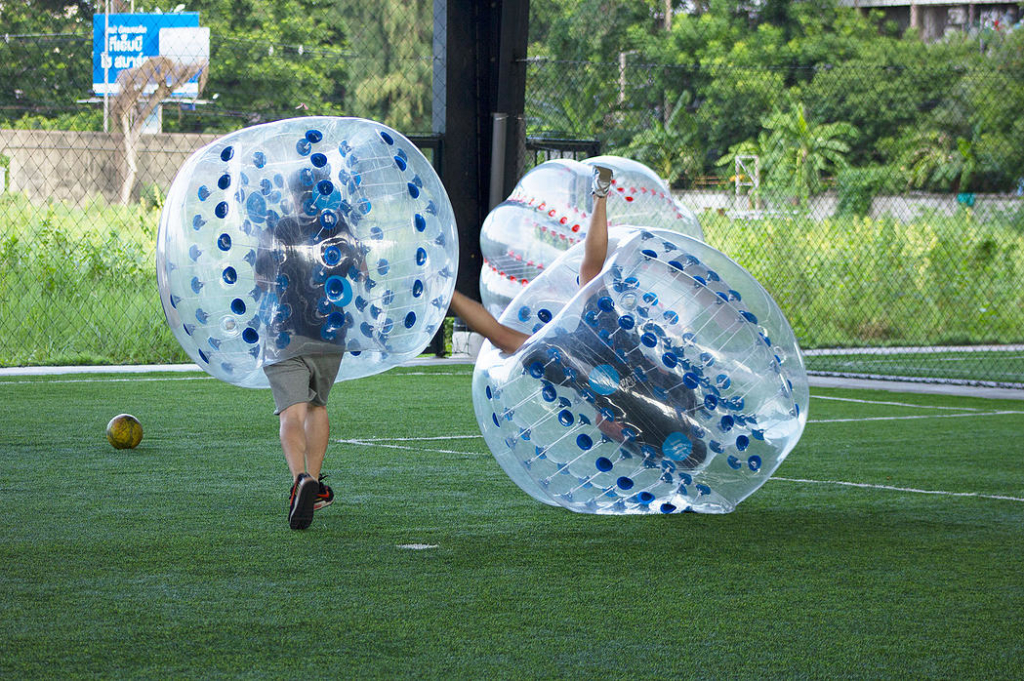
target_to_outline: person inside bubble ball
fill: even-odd
[[[588,230],[585,237],[584,254],[579,273],[579,286],[583,287],[601,272],[607,255],[608,239],[607,198],[613,176],[612,169],[596,165],[593,172],[592,191],[595,200]],[[485,337],[496,347],[503,352],[512,354],[531,336],[500,323],[478,302],[456,291],[451,302],[451,309],[473,331]]]
[[[254,267],[261,300],[260,320],[266,327],[269,340],[264,351],[264,371],[270,384],[279,425],[280,443],[292,478],[287,515],[291,529],[302,530],[311,526],[314,512],[334,503],[334,494],[321,472],[329,441],[330,425],[326,405],[343,357],[346,330],[352,325],[351,315],[339,313],[328,301],[332,286],[347,291],[366,274],[361,251],[345,219],[325,220],[322,211],[303,210],[290,213],[263,229]],[[290,178],[288,188],[300,203],[313,197],[308,183],[297,176]]]

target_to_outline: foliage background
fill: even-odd
[[[781,303],[805,348],[1012,344],[1024,343],[1024,116],[1024,30],[980,24],[928,44],[878,15],[837,6],[833,0],[681,3],[662,0],[535,0],[531,5],[523,169],[545,159],[529,151],[549,139],[596,140],[602,152],[633,157],[657,170],[699,214],[710,242],[749,269]],[[359,3],[348,0],[193,0],[187,4],[211,30],[211,69],[201,101],[164,106],[163,132],[222,133],[256,123],[307,114],[356,115],[380,120],[410,135],[431,133],[434,1]],[[0,365],[184,361],[162,320],[151,266],[155,226],[166,182],[143,175],[135,185],[132,205],[118,205],[95,196],[65,203],[7,192],[0,196]],[[103,131],[102,107],[90,97],[93,3],[70,0],[3,1],[0,14],[0,129]],[[1019,350],[971,379],[1015,382],[1001,374],[1024,374]],[[736,156],[757,155],[761,171],[756,179],[737,172]],[[174,6],[139,1],[136,12],[172,11]],[[15,150],[0,146],[0,165],[11,168]],[[111,11],[128,11],[129,3],[114,1]]]

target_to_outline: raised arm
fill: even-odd
[[[581,288],[598,275],[602,269],[607,255],[608,243],[607,196],[612,181],[612,169],[601,166],[595,166],[593,184],[594,205],[588,230],[585,239],[585,249],[583,262],[580,267],[579,281]]]

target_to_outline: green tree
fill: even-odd
[[[425,133],[431,130],[433,58],[433,0],[385,0],[373,3],[344,1],[336,4],[338,11],[346,17],[349,28],[347,39],[349,57],[352,67],[344,101],[345,111],[383,122],[407,133]]]
[[[927,130],[916,133],[910,140],[901,157],[901,168],[907,180],[908,187],[938,190],[967,191],[977,168],[977,160],[974,153],[974,146],[971,141],[962,137],[954,138],[942,131]]]
[[[0,30],[4,35],[0,42],[0,126],[15,127],[17,121],[26,117],[32,121],[19,127],[46,127],[45,120],[66,111],[87,112],[76,100],[88,95],[91,88],[92,46],[91,34],[93,2],[86,0],[35,0],[31,2],[4,0],[0,5]]]
[[[763,126],[769,135],[763,144],[767,182],[777,188],[782,189],[799,202],[804,202],[812,195],[821,191],[824,173],[847,167],[845,155],[851,150],[846,140],[856,137],[856,128],[845,122],[817,124],[809,120],[801,103],[793,103],[788,111],[777,110],[763,120]]]
[[[705,161],[705,150],[700,127],[694,115],[686,109],[693,99],[689,92],[684,92],[676,102],[669,120],[663,125],[659,119],[653,126],[638,133],[623,150],[623,154],[649,166],[671,185],[679,184],[684,177],[692,180],[703,173]]]
[[[535,135],[585,139],[598,138],[608,126],[615,109],[615,91],[605,87],[603,81],[590,71],[567,73],[559,63],[553,63],[538,71],[528,78],[527,90],[538,94],[527,99],[525,110],[528,132]],[[545,83],[552,80],[564,82],[564,78],[575,76],[575,83],[570,88],[542,87],[535,90],[530,86],[535,83]]]
[[[200,23],[211,30],[211,65],[206,91],[216,104],[182,121],[180,129],[229,129],[243,123],[253,123],[309,113],[340,114],[346,78],[345,39],[346,20],[330,0],[193,0],[188,9],[200,12]]]

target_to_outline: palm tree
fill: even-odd
[[[851,150],[846,141],[857,136],[857,129],[848,123],[840,122],[825,124],[816,124],[808,120],[802,103],[794,103],[788,112],[777,110],[761,121],[768,135],[762,146],[767,183],[783,188],[799,203],[805,202],[810,196],[819,192],[823,186],[822,180],[825,173],[846,167],[845,155]]]
[[[969,185],[977,168],[973,141],[960,137],[956,137],[944,132],[933,130],[927,130],[917,134],[911,138],[900,159],[900,165],[908,180],[908,187],[922,188],[927,187],[946,190],[951,189],[956,192],[965,191]]]

